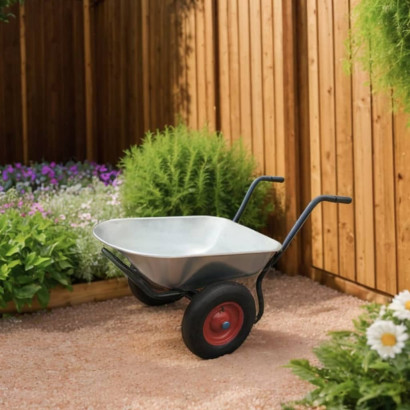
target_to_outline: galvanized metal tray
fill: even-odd
[[[165,288],[198,288],[220,280],[226,280],[253,275],[260,272],[276,252],[281,249],[281,244],[273,239],[228,219],[210,216],[182,216],[176,217],[137,218],[114,219],[100,223],[94,229],[94,235],[102,242],[119,251],[150,281]]]

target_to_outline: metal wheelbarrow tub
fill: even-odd
[[[103,222],[95,227],[94,234],[101,242],[119,251],[150,281],[165,288],[174,289],[195,290],[217,281],[234,279],[259,273],[276,252],[280,250],[281,244],[275,240],[237,223],[224,218],[209,216],[184,216],[178,217],[137,218],[115,219]]]
[[[102,249],[103,254],[117,266],[127,277],[132,292],[139,300],[147,305],[161,305],[174,302],[184,296],[188,297],[191,301],[184,314],[181,327],[182,337],[187,347],[196,355],[205,359],[215,358],[234,351],[244,342],[254,324],[260,320],[264,312],[264,301],[262,289],[262,282],[269,269],[275,266],[311,213],[317,204],[323,201],[338,203],[351,203],[352,199],[348,197],[322,195],[313,199],[299,217],[284,240],[282,245],[277,241],[241,225],[238,222],[257,184],[262,181],[283,182],[285,178],[279,177],[262,176],[253,181],[233,221],[211,216],[198,216],[118,219],[103,222],[94,228],[94,234],[100,241],[122,253],[131,262],[129,267],[106,248]],[[256,289],[258,304],[258,313],[256,311],[254,298],[248,288],[231,280],[257,274]]]

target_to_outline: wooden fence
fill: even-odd
[[[140,142],[145,131],[174,123],[179,115],[192,127],[208,126],[222,131],[229,141],[241,137],[258,160],[260,172],[286,176],[286,185],[280,189],[285,224],[273,236],[281,238],[313,195],[334,193],[354,196],[353,206],[326,204],[319,207],[287,255],[286,268],[288,272],[302,272],[351,292],[369,295],[368,290],[391,294],[410,286],[410,186],[406,181],[410,176],[410,133],[406,126],[408,119],[402,114],[392,115],[390,97],[371,93],[371,79],[356,66],[351,77],[343,71],[346,38],[351,24],[349,14],[357,0],[101,0],[26,0],[25,5],[15,9],[16,19],[8,24],[0,24],[0,148],[0,162],[23,160],[86,158],[115,163],[128,145]]]

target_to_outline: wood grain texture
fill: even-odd
[[[330,0],[318,0],[318,51],[320,56],[319,65],[320,78],[319,86],[320,130],[320,135],[321,143],[320,147],[321,173],[322,177],[321,186],[322,194],[332,194],[337,192],[336,169],[337,168],[336,157],[335,120],[335,97],[334,66],[333,25],[333,2]],[[337,274],[338,272],[338,221],[337,208],[334,204],[324,203],[322,206],[324,269]]]
[[[349,0],[341,0],[333,3],[334,37],[335,105],[336,160],[337,167],[336,172],[337,195],[353,197],[354,191],[353,139],[352,126],[352,97],[351,76],[347,74],[344,66],[347,58],[346,43],[349,33]],[[339,275],[350,280],[356,279],[354,232],[355,228],[354,213],[354,206],[338,206],[338,237],[339,255],[338,259],[339,269]]]
[[[397,271],[395,272],[390,268],[384,274],[389,277],[397,275],[397,279],[398,291],[406,290],[410,289],[410,182],[410,131],[408,127],[409,116],[399,112],[394,119],[394,123],[395,143],[394,147],[395,151],[395,175],[394,175],[396,191],[396,225],[397,233],[396,242],[397,262]]]
[[[307,21],[308,55],[309,107],[310,155],[310,170],[311,198],[316,197],[322,193],[321,150],[320,127],[319,84],[319,65],[318,42],[317,0],[307,0]],[[319,206],[311,216],[312,226],[312,262],[313,266],[321,269],[324,267],[323,244],[322,206]]]
[[[375,239],[376,249],[375,256],[376,270],[375,274],[376,278],[376,288],[390,294],[394,294],[397,292],[396,263],[396,231],[394,165],[393,115],[392,112],[392,103],[390,95],[374,94],[372,100],[372,121],[374,160],[373,164],[374,180],[374,197]]]

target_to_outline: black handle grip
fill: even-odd
[[[319,202],[324,201],[336,203],[340,203],[349,204],[352,202],[352,198],[350,197],[344,196],[326,195],[322,195],[316,198],[314,198],[319,200]]]
[[[285,179],[284,177],[274,176],[262,176],[258,178],[259,181],[263,181],[274,182],[282,183],[286,180]]]
[[[238,222],[248,203],[253,192],[256,187],[257,184],[262,181],[273,182],[283,183],[285,181],[284,177],[274,176],[260,176],[253,181],[248,190],[236,214],[233,219],[234,222]]]

